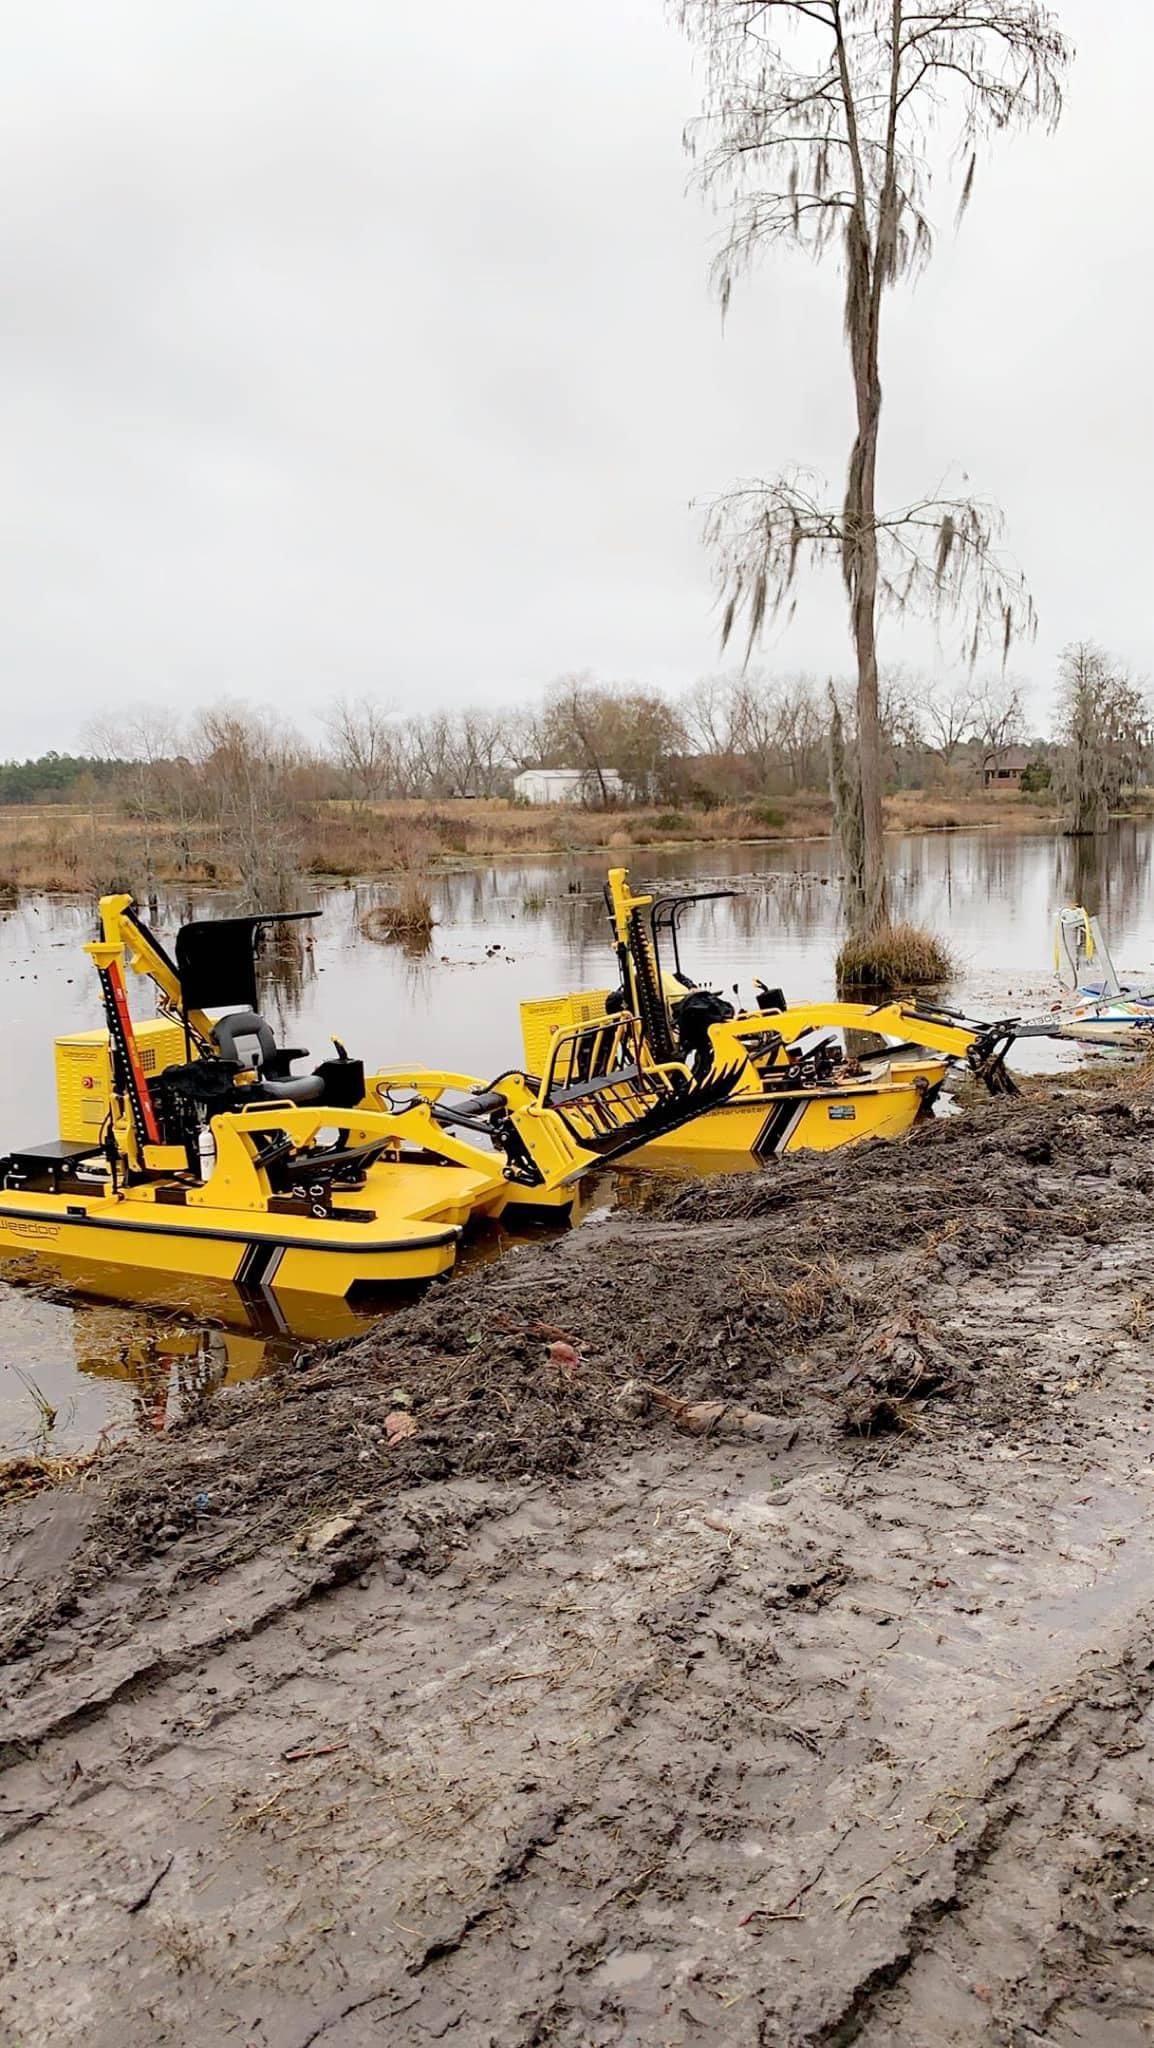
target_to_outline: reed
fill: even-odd
[[[410,950],[428,948],[435,923],[431,901],[420,880],[411,876],[406,878],[392,903],[375,906],[364,912],[359,921],[359,927],[363,936],[376,942],[404,944]]]
[[[889,922],[867,934],[850,936],[837,954],[836,975],[839,990],[868,990],[886,992],[933,985],[948,980],[956,969],[947,947],[933,934],[909,922]]]

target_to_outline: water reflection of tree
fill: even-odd
[[[400,980],[411,1014],[418,1016],[429,1011],[433,1005],[433,990],[434,959],[430,948],[426,947],[419,954],[402,947],[397,955],[400,965]],[[386,1061],[393,1056],[386,1051]]]
[[[807,938],[829,926],[837,893],[826,877],[801,870],[746,878],[744,884],[734,881],[735,894],[702,904],[687,914],[682,925],[688,953],[695,942],[715,948],[734,938],[748,942],[772,942],[775,937]]]
[[[1154,840],[1148,829],[1120,823],[1105,834],[1055,838],[1055,894],[1060,903],[1081,905],[1101,919],[1116,947],[1126,943],[1150,895],[1152,849]]]
[[[267,992],[273,996],[279,1020],[299,1008],[304,990],[316,976],[315,942],[310,921],[262,926],[257,939],[257,975],[263,1001]]]
[[[739,876],[686,877],[684,893],[691,894],[694,887],[733,887],[733,895],[695,904],[684,916],[679,927],[683,965],[690,974],[699,954],[724,952],[735,940],[764,948],[780,936],[804,939],[829,929],[836,895],[829,875],[803,870],[779,870],[769,873]],[[607,910],[601,889],[584,887],[577,893],[552,893],[533,903],[534,923],[544,925],[561,950],[583,963],[589,954],[594,977],[607,978],[612,972],[612,940]],[[636,881],[637,890],[665,895],[681,894],[675,885],[662,882],[651,885]],[[673,961],[663,957],[663,966],[670,967]]]
[[[969,884],[987,898],[1013,898],[1019,891],[1027,845],[1016,835],[987,833],[974,836],[971,841],[973,872]]]

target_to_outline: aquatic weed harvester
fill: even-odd
[[[701,1076],[679,1060],[643,1061],[634,1018],[614,1018],[612,1074],[593,1074],[583,1026],[558,1035],[541,1076],[509,1072],[484,1088],[470,1077],[419,1068],[370,1073],[335,1040],[333,1055],[301,1073],[302,1049],[281,1047],[258,1007],[256,949],[259,931],[284,919],[268,916],[196,921],[181,927],[171,956],[123,893],[100,900],[98,938],[86,946],[98,977],[106,1025],[55,1040],[59,1136],[0,1157],[0,1256],[32,1255],[129,1272],[228,1282],[246,1294],[346,1297],[355,1286],[427,1279],[451,1267],[467,1223],[518,1208],[565,1214],[581,1175],[691,1121],[724,1099],[738,1072],[723,1061]],[[152,982],[158,1015],[134,1021],[127,991],[130,974]]]
[[[740,894],[730,887],[662,894],[633,893],[626,868],[609,870],[605,895],[619,980],[617,988],[585,991],[521,1005],[524,1056],[529,1067],[545,1065],[553,1037],[603,1018],[603,1039],[590,1032],[583,1042],[585,1055],[607,1072],[614,1056],[611,1021],[615,1011],[636,1016],[643,1063],[683,1060],[701,1080],[713,1071],[737,1068],[737,1080],[722,1099],[688,1125],[656,1135],[631,1156],[636,1165],[665,1162],[723,1169],[802,1149],[826,1151],[869,1138],[898,1138],[930,1110],[952,1066],[964,1068],[996,1095],[1018,1092],[1005,1057],[1017,1037],[1051,1034],[1048,1026],[1024,1026],[1015,1018],[983,1023],[926,1001],[787,1003],[782,991],[757,982],[755,1007],[743,1010],[684,971],[679,927],[691,907]],[[844,1044],[845,1033],[867,1034],[878,1049],[849,1055]]]

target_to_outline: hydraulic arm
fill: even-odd
[[[787,1044],[807,1030],[831,1029],[870,1032],[903,1045],[936,1051],[949,1059],[964,1060],[974,1074],[985,1082],[991,1093],[1018,1093],[1017,1087],[1004,1063],[1009,1048],[1023,1032],[1016,1018],[989,1023],[968,1019],[962,1014],[914,1000],[888,1002],[875,1006],[845,1002],[814,1004],[758,1013],[759,1026],[770,1025]],[[738,1031],[750,1019],[737,1020]]]

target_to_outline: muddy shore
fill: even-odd
[[[1135,2048],[1154,2039],[1154,1376],[1154,1105],[1137,1089],[1047,1092],[934,1123],[904,1142],[692,1187],[433,1288],[420,1305],[273,1381],[230,1390],[199,1420],[100,1462],[73,1485],[12,1500],[0,1520],[4,1684],[0,1757],[0,2037],[30,2048],[243,2044],[256,2048],[665,2044],[992,2044]]]

